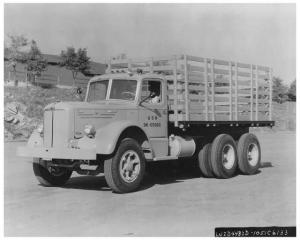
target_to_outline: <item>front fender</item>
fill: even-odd
[[[39,147],[43,146],[43,139],[40,135],[40,133],[39,133],[35,130],[34,130],[31,135],[29,139],[28,138],[27,146],[30,147]]]
[[[115,149],[117,143],[120,136],[125,129],[133,126],[138,127],[140,127],[135,124],[129,121],[117,121],[98,129],[97,129],[95,138],[96,140],[96,150],[97,154],[112,154]]]

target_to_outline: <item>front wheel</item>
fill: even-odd
[[[140,146],[135,140],[131,139],[125,139],[121,141],[121,142],[114,156],[110,159],[105,160],[104,165],[104,173],[106,181],[108,185],[114,192],[121,193],[125,193],[135,191],[139,187],[141,182],[143,179],[145,171],[145,160],[143,152]]]
[[[48,162],[39,158],[34,158],[33,161],[33,170],[36,177],[40,183],[44,186],[61,186],[65,184],[68,181],[72,174],[72,170],[66,168],[58,167],[54,167],[49,165]]]

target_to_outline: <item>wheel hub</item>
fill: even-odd
[[[248,147],[247,152],[247,159],[250,165],[252,166],[256,166],[258,162],[259,158],[259,152],[258,147],[255,143],[251,143]]]
[[[222,163],[225,168],[229,170],[232,168],[235,162],[235,158],[236,158],[233,146],[229,144],[227,144],[223,147],[222,154]]]
[[[135,181],[138,176],[140,172],[140,159],[138,155],[135,151],[131,150],[127,150],[122,156],[120,161],[120,165],[119,169],[121,178],[126,182],[128,182],[129,183]]]

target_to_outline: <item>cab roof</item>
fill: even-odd
[[[96,76],[90,79],[90,82],[92,82],[105,79],[134,79],[138,80],[146,78],[157,78],[164,79],[164,75],[155,73],[144,73],[140,74],[136,73],[107,73],[109,74],[104,74],[100,76]]]

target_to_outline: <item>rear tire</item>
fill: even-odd
[[[214,140],[212,144],[211,157],[211,163],[213,172],[217,178],[228,178],[232,177],[235,173],[237,166],[238,162],[237,157],[236,144],[234,140],[230,135],[224,134],[219,134]]]
[[[241,136],[238,142],[238,146],[237,150],[238,156],[238,164],[240,171],[244,174],[250,175],[256,173],[260,166],[261,160],[261,150],[259,142],[257,138],[254,134],[248,133],[246,133]]]
[[[113,158],[105,160],[104,165],[104,173],[106,181],[108,185],[114,192],[121,193],[126,193],[134,191],[139,187],[145,173],[145,158],[142,150],[138,143],[134,139],[126,139],[122,140]]]
[[[198,156],[198,165],[200,169],[200,170],[204,177],[210,178],[214,177],[210,159],[211,157],[211,143],[208,143],[203,146],[203,148],[199,151]]]
[[[49,186],[47,187],[54,186],[61,186],[63,185],[68,181],[72,174],[72,170],[66,168],[54,167],[48,166],[48,161],[43,160],[39,158],[34,158],[33,161],[33,170],[36,177],[40,183],[44,186]]]

